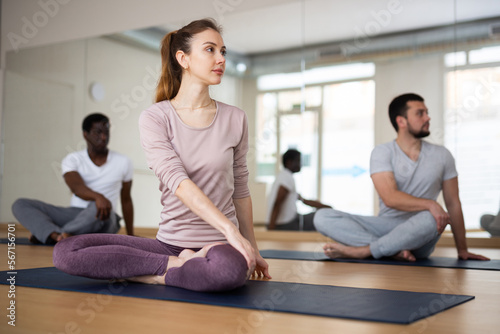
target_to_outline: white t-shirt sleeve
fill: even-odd
[[[280,186],[282,186],[291,192],[295,192],[295,183],[293,177],[291,173],[284,173],[284,172],[279,175],[279,179],[278,181]]]
[[[277,218],[277,223],[280,224],[287,223],[296,217],[297,211],[296,203],[298,196],[295,185],[295,181],[291,172],[286,170],[282,170],[278,175],[276,180],[277,186],[273,198],[273,203],[270,205],[274,205],[280,185],[288,190],[289,192],[282,206],[282,209]],[[271,214],[272,208],[270,208],[269,219]]]
[[[74,153],[69,153],[62,161],[62,165],[61,163],[62,169],[62,175],[66,174],[66,173],[74,171],[78,171],[79,160],[76,154]]]
[[[131,160],[127,157],[126,158],[125,156],[127,165],[126,167],[125,174],[123,180],[123,182],[128,182],[132,180],[133,176],[133,165]]]

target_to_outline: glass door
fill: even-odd
[[[295,149],[301,152],[302,162],[302,167],[299,173],[294,174],[297,192],[303,197],[307,199],[319,199],[319,194],[318,181],[320,161],[319,152],[320,133],[319,132],[319,122],[321,106],[321,87],[312,87],[307,89],[303,92],[299,90],[281,92],[278,97],[278,121],[279,131],[278,146],[279,168],[283,168],[281,158],[284,153],[289,149]],[[304,205],[300,202],[297,203],[299,213],[304,214],[312,211],[312,208]],[[303,107],[302,103],[304,97],[305,92],[305,103]]]

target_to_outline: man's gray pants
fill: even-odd
[[[321,209],[316,212],[314,219],[314,223],[317,230],[323,234],[342,244],[356,247],[369,245],[372,256],[377,259],[383,257],[396,255],[403,250],[410,250],[416,258],[426,258],[431,254],[440,236],[437,231],[437,225],[435,220],[429,211],[422,211],[414,213],[408,213],[405,217],[392,218],[368,216],[353,215],[340,211],[332,209]]]
[[[481,215],[480,221],[481,227],[487,231],[493,236],[500,236],[500,210],[496,216],[490,214],[486,214],[482,216]]]
[[[31,232],[34,237],[43,243],[51,243],[50,235],[54,232],[61,233],[66,233],[74,235],[92,233],[117,233],[120,227],[119,224],[120,217],[111,210],[110,217],[106,220],[101,220],[97,218],[97,209],[94,201],[90,202],[87,208],[69,207],[60,207],[42,202],[42,201],[22,198],[15,201],[12,207],[12,211],[17,220],[26,228]]]

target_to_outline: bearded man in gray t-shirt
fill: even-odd
[[[389,114],[391,122],[397,132],[397,140],[377,146],[372,152],[370,166],[372,180],[380,198],[380,210],[378,216],[372,217],[353,215],[333,209],[321,209],[315,214],[314,223],[317,230],[338,242],[325,245],[324,250],[326,255],[332,258],[378,258],[390,256],[406,261],[414,261],[418,258],[425,258],[430,255],[446,226],[451,224],[459,259],[489,260],[485,256],[469,253],[466,243],[464,221],[458,190],[458,179],[454,160],[450,152],[442,146],[434,145],[421,139],[430,134],[429,127],[430,118],[422,97],[415,94],[405,94],[394,98],[389,107]],[[447,213],[436,200],[442,190]]]

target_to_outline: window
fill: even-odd
[[[480,216],[486,213],[497,214],[500,197],[500,66],[478,68],[463,68],[448,72],[445,77],[446,97],[446,111],[444,119],[444,127],[445,133],[444,144],[454,155],[459,176],[459,183],[460,195],[467,230],[480,228]],[[468,53],[469,64],[473,61],[477,63],[490,59],[498,60],[498,48],[486,48],[479,50],[473,50]],[[493,53],[488,54],[488,49]]]
[[[488,47],[476,50],[471,50],[469,53],[469,60],[470,64],[482,64],[487,63],[498,62],[500,59],[500,46],[497,46],[493,47]]]
[[[369,174],[369,157],[374,144],[374,102],[375,86],[374,81],[365,79],[374,75],[374,65],[371,63],[334,66],[306,71],[306,75],[297,73],[261,76],[258,81],[259,90],[275,89],[275,91],[265,91],[258,95],[257,102],[256,150],[257,164],[257,181],[271,184],[278,170],[282,167],[281,156],[289,148],[298,149],[302,154],[302,171],[294,175],[298,192],[305,198],[317,199],[338,209],[358,214],[373,215],[373,188]],[[312,209],[298,203],[299,213],[307,213]],[[301,88],[301,80],[317,84]],[[346,81],[362,77],[366,78],[359,81]]]
[[[375,65],[372,63],[351,63],[353,64],[331,66],[311,69],[304,72],[272,74],[259,77],[257,81],[258,90],[271,90],[302,87],[304,85],[308,85],[329,82],[335,82],[362,78],[371,77],[375,74]]]
[[[369,173],[369,163],[371,152],[374,146],[374,121],[375,85],[373,80],[327,85],[324,89],[323,134],[322,159],[322,179],[321,198],[328,199],[337,209],[351,213],[365,215],[373,215],[373,186]]]

